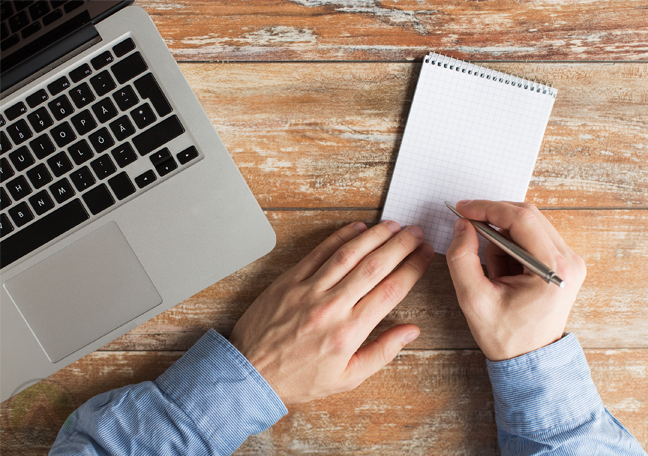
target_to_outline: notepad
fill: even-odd
[[[504,73],[435,53],[430,53],[424,60],[404,133],[382,216],[382,220],[395,220],[402,226],[417,225],[424,229],[426,240],[437,253],[445,254],[452,240],[453,227],[457,217],[445,206],[444,201],[455,202],[466,199],[478,199],[524,201],[537,156],[555,99],[557,90],[547,84]],[[480,255],[486,242],[480,237]]]

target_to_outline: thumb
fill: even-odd
[[[446,254],[447,261],[450,272],[457,294],[460,303],[467,297],[472,295],[485,286],[492,286],[491,282],[485,277],[478,252],[479,246],[478,235],[473,225],[464,219],[460,218],[456,222],[454,227],[453,240]]]

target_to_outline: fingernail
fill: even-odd
[[[404,336],[403,341],[404,345],[407,345],[418,337],[418,333],[415,331],[411,331]]]
[[[400,225],[397,223],[393,221],[386,221],[385,224],[394,234],[399,232],[400,230]]]
[[[454,226],[454,235],[455,237],[461,234],[465,231],[466,226],[466,222],[463,218],[459,218],[461,219],[458,219]]]
[[[426,260],[430,260],[434,255],[434,251],[432,247],[430,245],[423,243],[419,248],[419,252]]]
[[[356,222],[353,226],[355,230],[359,233],[362,233],[367,230],[367,228],[365,224],[360,222]]]
[[[421,240],[424,238],[424,234],[422,230],[417,226],[411,226],[407,229],[418,239]]]
[[[457,204],[467,204],[471,202],[473,200],[460,200],[462,201],[458,201]]]

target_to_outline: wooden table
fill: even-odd
[[[648,12],[646,0],[618,0],[591,2],[442,1],[158,1],[136,2],[149,12],[277,233],[277,248],[270,254],[2,404],[2,454],[45,455],[67,415],[93,395],[128,384],[157,378],[211,326],[227,337],[236,321],[261,291],[335,229],[357,219],[373,225],[379,219],[422,59],[427,50],[435,50],[503,70],[554,82],[559,91],[526,199],[539,207],[588,265],[588,275],[567,325],[580,339],[605,406],[648,448],[648,63]],[[421,326],[421,336],[389,365],[354,391],[289,409],[290,413],[268,431],[249,439],[236,453],[241,455],[336,454],[359,455],[498,454],[492,395],[482,352],[478,350],[458,306],[444,256],[438,255],[424,278],[373,334],[397,323],[412,322]]]

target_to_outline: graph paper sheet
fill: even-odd
[[[456,202],[465,199],[478,199],[523,201],[526,193],[557,91],[544,85],[430,52],[424,59],[382,216],[383,220],[395,220],[402,226],[417,225],[423,228],[427,241],[437,253],[445,254],[452,240],[453,227],[457,217],[445,206],[444,201]],[[480,238],[482,252],[486,241]]]

